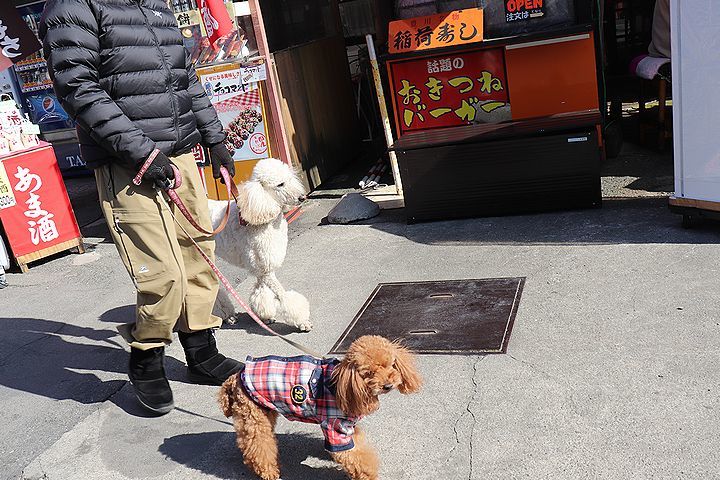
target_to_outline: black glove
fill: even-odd
[[[173,169],[172,164],[167,156],[161,152],[158,153],[154,160],[143,175],[143,180],[150,182],[156,187],[164,190],[170,188],[175,178],[175,174]]]
[[[221,166],[224,166],[227,170],[231,178],[235,176],[235,167],[233,158],[226,146],[222,143],[214,145],[210,149],[210,154],[213,176],[216,179],[221,179],[221,182],[224,183],[220,171]]]

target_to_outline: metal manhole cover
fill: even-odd
[[[489,279],[396,283],[380,283],[329,353],[343,354],[355,339],[364,335],[380,335],[393,340],[401,340],[404,345],[418,353],[441,354],[458,354],[504,353],[507,347],[524,284],[525,278]]]

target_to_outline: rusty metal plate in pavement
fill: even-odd
[[[390,283],[380,283],[331,350],[332,354],[344,354],[353,340],[365,335],[380,335],[391,340],[398,340],[416,353],[439,354],[476,354],[505,353],[513,326],[524,284],[526,278],[499,278],[491,279]]]

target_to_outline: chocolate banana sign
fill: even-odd
[[[39,41],[16,10],[13,5],[3,2],[0,5],[0,54],[14,63],[19,61],[42,48]]]

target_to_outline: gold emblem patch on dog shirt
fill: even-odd
[[[296,385],[292,387],[291,394],[291,399],[294,404],[301,404],[305,402],[307,398],[308,394],[307,395],[307,390],[304,386],[300,385]]]

